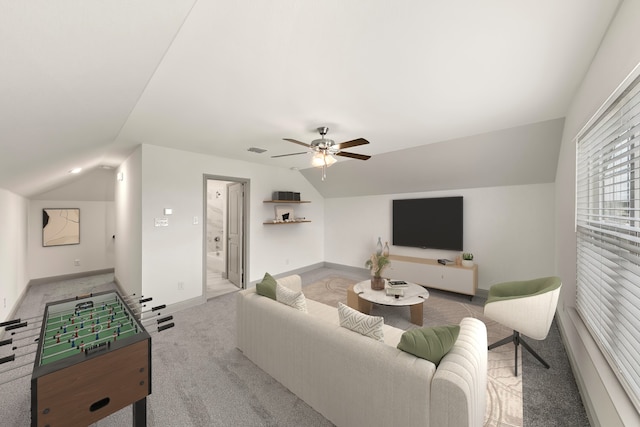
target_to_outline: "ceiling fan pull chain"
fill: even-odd
[[[322,181],[324,181],[326,177],[326,170],[327,166],[326,157],[326,153],[323,153],[323,158],[322,175]]]

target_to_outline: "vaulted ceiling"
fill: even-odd
[[[553,181],[564,115],[618,7],[619,0],[426,1],[194,0],[73,0],[20,2],[0,0],[0,187],[31,198],[69,182],[68,170],[79,165],[89,171],[102,165],[117,166],[138,144],[147,143],[299,170],[327,197],[371,193],[372,180],[385,179],[385,192],[416,191],[482,185],[502,185]],[[320,182],[318,170],[309,168],[309,154],[274,158],[270,156],[304,151],[304,147],[282,140],[286,137],[308,142],[317,138],[317,126],[328,126],[336,143],[364,136],[371,143],[348,150],[374,156],[368,161],[342,159],[328,171],[328,180]],[[248,151],[252,146],[267,150],[263,155]],[[424,176],[426,164],[433,175]],[[407,185],[423,183],[417,190]]]

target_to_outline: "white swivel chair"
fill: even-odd
[[[489,318],[513,329],[513,334],[489,346],[490,350],[508,343],[513,342],[515,346],[515,375],[518,376],[518,348],[520,344],[527,350],[548,369],[549,365],[538,355],[520,335],[522,334],[537,340],[542,340],[547,337],[556,309],[561,287],[561,281],[559,277],[548,277],[524,281],[507,282],[494,285],[490,288],[488,298],[484,307],[484,315]]]

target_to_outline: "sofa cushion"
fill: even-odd
[[[449,351],[455,343],[460,331],[460,325],[451,325],[447,326],[429,327],[413,329],[403,333],[397,348],[421,358],[431,361],[437,366],[441,360]]]
[[[276,287],[277,283],[275,279],[267,272],[264,276],[262,281],[256,284],[256,292],[260,295],[268,297],[274,300],[277,300],[276,295]]]
[[[284,286],[277,282],[276,287],[276,300],[284,304],[306,313],[307,311],[306,300],[304,294],[300,291],[295,291],[288,288]]]
[[[384,335],[383,331],[384,319],[378,316],[372,316],[364,314],[340,302],[338,304],[338,311],[340,326],[374,339],[380,341],[384,341]]]

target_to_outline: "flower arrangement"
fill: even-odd
[[[379,255],[374,253],[365,263],[365,267],[369,268],[371,272],[374,277],[381,277],[382,272],[390,265],[390,261],[388,257],[384,255]]]

